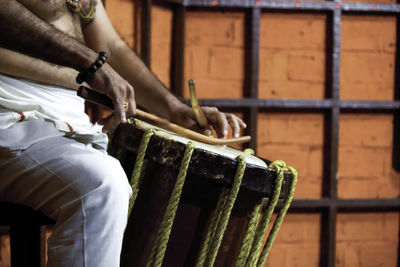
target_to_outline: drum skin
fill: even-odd
[[[232,183],[236,168],[237,162],[233,157],[224,155],[224,147],[209,150],[202,148],[196,148],[192,156],[178,209],[162,266],[178,267],[183,266],[194,266],[201,243],[208,226],[209,219],[218,199],[222,187],[229,187]],[[121,260],[121,266],[144,266],[151,251],[171,193],[177,177],[180,165],[185,149],[185,143],[172,138],[165,134],[156,134],[151,138],[146,152],[142,183],[126,229]],[[261,198],[271,196],[276,172],[263,166],[247,163],[240,191],[236,201],[214,266],[234,266],[240,245],[248,220],[248,215],[254,206]],[[149,126],[143,125],[121,124],[116,130],[109,150],[111,155],[118,156],[126,173],[129,178],[132,172],[142,135]],[[287,197],[290,181],[290,175],[285,175],[280,198]]]

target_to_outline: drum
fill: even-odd
[[[221,195],[224,190],[233,190],[233,185],[237,176],[239,161],[245,159],[245,163],[241,173],[241,183],[232,208],[229,219],[220,241],[219,249],[213,262],[214,266],[238,266],[237,259],[250,223],[250,215],[262,198],[271,198],[274,192],[281,198],[286,198],[293,194],[293,177],[288,173],[284,173],[280,192],[276,193],[276,185],[278,171],[268,168],[270,161],[261,159],[229,147],[214,146],[191,140],[153,126],[136,119],[134,124],[121,124],[115,132],[109,150],[110,154],[120,159],[122,166],[130,178],[139,159],[141,161],[140,180],[134,191],[134,204],[128,220],[123,246],[121,266],[158,266],[149,264],[149,260],[154,256],[154,248],[159,237],[159,229],[168,213],[172,213],[168,205],[172,194],[181,175],[180,170],[187,154],[188,144],[194,147],[189,157],[182,190],[178,200],[178,204],[166,245],[165,252],[162,256],[162,266],[204,266],[198,264],[199,255],[204,248],[203,244],[213,224],[212,220]],[[146,135],[148,141],[143,155],[143,141]]]

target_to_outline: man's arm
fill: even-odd
[[[75,90],[79,89],[79,85],[74,81],[78,73],[77,71],[71,68],[53,64],[21,53],[0,47],[0,73],[16,77],[52,85],[55,85]]]
[[[74,39],[59,31],[49,24],[43,21],[16,0],[0,0],[0,30],[2,34],[0,36],[0,45],[9,49],[18,51],[59,65],[71,67],[79,71],[83,71],[88,66],[95,61],[97,57],[96,53]]]
[[[97,58],[97,53],[87,47],[76,40],[61,32],[39,18],[22,5],[17,0],[0,0],[0,46],[14,50],[60,65],[73,68],[78,71],[83,71],[91,65]],[[111,68],[110,64],[104,64],[93,76],[88,83],[93,89],[106,94],[112,98],[117,111],[118,121],[125,121],[125,113],[122,102],[129,102],[129,112],[134,113],[136,106],[134,96],[133,87]]]
[[[126,44],[115,31],[107,16],[101,1],[97,0],[96,14],[93,22],[84,28],[83,32],[87,45],[95,50],[104,50],[110,53],[109,61],[113,68],[133,85],[135,88],[136,99],[139,104],[154,113],[189,128],[196,128],[195,116],[190,108],[179,101],[157,78],[145,65],[142,61]],[[204,111],[209,121],[217,131],[220,136],[227,136],[228,125],[231,125],[235,136],[239,136],[240,128],[246,127],[242,120],[231,114],[227,114],[220,112],[215,108],[204,108]]]

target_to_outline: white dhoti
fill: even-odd
[[[41,211],[48,216],[57,220],[52,236],[48,239],[48,266],[66,267],[91,266],[118,267],[119,263],[123,235],[127,220],[127,211],[131,190],[125,174],[118,161],[99,148],[104,147],[104,136],[87,121],[82,123],[76,118],[68,121],[68,116],[54,116],[50,113],[43,115],[39,114],[45,109],[38,108],[27,110],[7,107],[7,101],[12,100],[2,96],[0,87],[0,113],[7,121],[8,125],[0,130],[0,200],[25,205]],[[36,114],[31,120],[10,123],[10,117],[21,112]],[[64,131],[59,129],[60,122],[64,122],[70,125],[67,129],[76,127],[79,131]],[[4,90],[4,82],[9,83],[9,77],[0,75],[0,86]],[[34,90],[35,84],[27,82],[28,90]],[[83,105],[80,112],[84,118]],[[78,115],[80,111],[72,111]]]

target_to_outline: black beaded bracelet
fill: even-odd
[[[76,78],[76,82],[79,84],[81,84],[84,82],[88,81],[89,78],[106,62],[108,55],[106,52],[99,52],[99,56],[97,60],[87,69],[84,71],[79,73]]]

